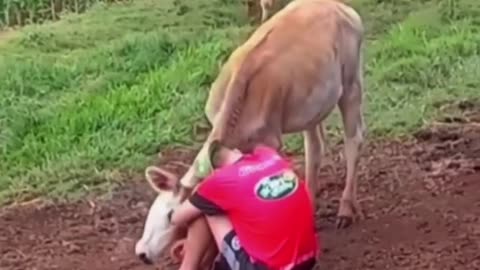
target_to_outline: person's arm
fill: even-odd
[[[193,205],[190,201],[191,200],[186,200],[179,206],[173,210],[172,211],[169,215],[170,215],[170,221],[172,225],[185,225],[189,223],[193,220],[198,217],[202,214],[202,211]]]
[[[225,206],[225,200],[224,195],[228,194],[228,190],[225,190],[225,184],[214,178],[208,178],[198,185],[197,187],[190,197],[179,206],[172,211],[169,215],[170,222],[175,225],[186,225],[191,221],[203,214],[210,215],[223,214],[224,210],[222,206]]]

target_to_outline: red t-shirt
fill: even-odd
[[[272,269],[279,269],[291,264],[296,264],[315,256],[318,247],[315,234],[314,213],[305,182],[299,179],[290,167],[290,163],[270,148],[259,146],[250,154],[246,154],[234,164],[216,170],[201,183],[196,191],[190,198],[190,202],[208,215],[221,214],[226,214],[231,222],[242,246],[252,258],[266,264]]]

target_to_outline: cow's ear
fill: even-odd
[[[167,191],[175,191],[178,181],[178,177],[164,169],[154,166],[150,166],[146,168],[145,173],[146,180],[148,181],[152,188],[158,192]]]

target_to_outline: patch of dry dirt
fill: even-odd
[[[4,29],[0,30],[0,44],[1,46],[3,42],[4,43],[10,40],[15,37],[16,31],[12,29]]]
[[[333,175],[324,169],[321,179],[322,189],[319,193],[321,240],[324,252],[317,269],[341,270],[364,269],[430,269],[441,270],[480,269],[480,185],[480,126],[476,123],[453,123],[438,125],[429,130],[416,134],[415,139],[406,141],[384,141],[367,144],[360,164],[359,183],[359,196],[367,218],[345,230],[334,230],[335,215],[343,186],[344,162],[335,157]],[[142,178],[121,187],[109,200],[81,201],[76,203],[43,205],[35,203],[0,210],[0,270],[46,270],[63,269],[90,270],[155,269],[155,267],[143,265],[134,255],[134,245],[141,233],[144,219],[154,194]],[[179,149],[167,151],[163,160],[191,162],[193,153]],[[303,167],[301,155],[298,159],[299,169]],[[341,149],[338,145],[333,153]],[[157,269],[165,268],[157,265]],[[171,162],[174,167],[179,165]]]

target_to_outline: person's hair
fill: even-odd
[[[225,158],[225,155],[230,149],[219,141],[220,140],[215,140],[211,142],[209,149],[209,156],[212,168],[215,169],[221,167],[224,162]]]

